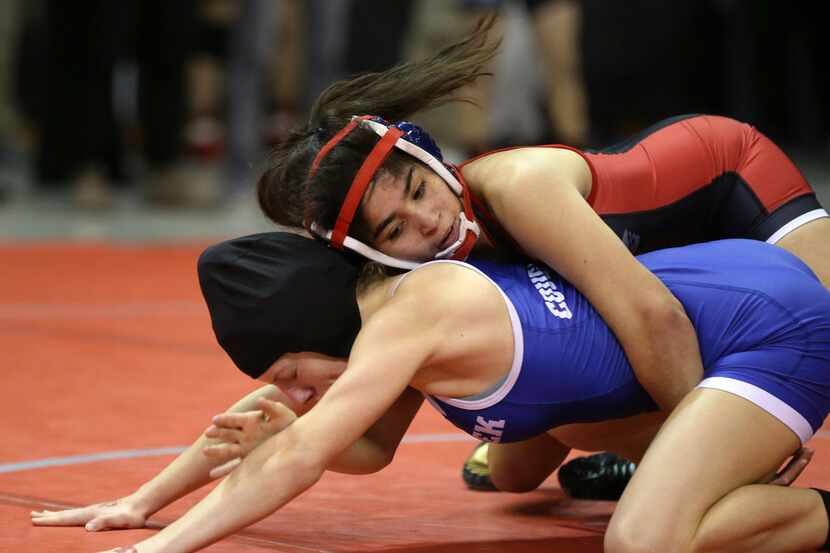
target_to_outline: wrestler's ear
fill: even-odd
[[[257,379],[268,384],[276,384],[281,377],[281,373],[286,367],[287,356],[291,354],[284,354],[275,360]]]
[[[276,362],[268,367],[262,374],[257,377],[257,381],[258,380],[267,384],[273,384],[274,380],[274,376],[276,372]]]

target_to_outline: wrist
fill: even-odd
[[[149,517],[162,508],[164,505],[159,505],[157,501],[154,501],[149,490],[143,486],[136,491],[120,500],[124,505],[145,518]]]

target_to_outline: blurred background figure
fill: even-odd
[[[17,115],[13,107],[14,69],[20,24],[21,19],[19,2],[15,0],[10,0],[0,3],[0,205],[4,202],[10,193],[11,184],[5,170],[18,162],[18,152],[17,138],[19,133]]]
[[[230,32],[227,70],[228,122],[227,174],[232,191],[242,190],[251,180],[253,171],[263,153],[262,137],[266,127],[266,94],[265,85],[273,52],[273,44],[276,31],[279,6],[272,0],[239,0],[237,19]]]
[[[69,188],[73,202],[81,208],[104,208],[111,204],[113,186],[127,181],[127,154],[137,152],[142,162],[140,194],[148,203],[173,206],[210,203],[211,199],[197,193],[206,186],[194,185],[183,165],[185,154],[183,129],[189,114],[186,66],[193,54],[196,31],[196,0],[174,2],[135,0],[115,3],[104,0],[85,0],[75,3],[48,0],[42,3],[29,3],[29,40],[23,45],[21,73],[25,112],[37,135],[33,153],[33,176],[40,187]],[[38,59],[43,62],[33,68],[26,65]]]
[[[692,112],[723,114],[752,123],[793,155],[821,195],[830,173],[830,72],[818,5],[792,6],[772,0],[639,0],[615,4],[596,0],[175,0],[78,0],[3,0],[0,4],[0,203],[0,234],[7,236],[223,236],[270,228],[256,210],[251,191],[270,148],[284,139],[293,124],[304,121],[312,101],[332,81],[355,73],[385,69],[401,61],[423,57],[467,33],[478,17],[497,10],[503,46],[491,69],[494,74],[464,92],[482,106],[452,104],[418,116],[453,161],[503,146],[557,142],[585,148],[607,147],[665,117]]]
[[[830,63],[826,54],[828,45],[820,4],[808,3],[795,10],[783,3],[774,1],[752,2],[748,0],[721,0],[713,4],[723,22],[722,54],[724,61],[723,90],[725,109],[736,117],[745,119],[798,148],[815,152],[827,159],[830,134]]]

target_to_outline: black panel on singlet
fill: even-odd
[[[600,215],[604,220],[634,253],[640,254],[657,249],[727,238],[745,238],[765,241],[783,225],[802,214],[821,207],[814,194],[807,194],[793,199],[770,215],[752,189],[738,174],[730,172],[721,175],[705,186],[674,203],[652,210],[620,214]]]
[[[619,143],[606,147],[598,149],[585,149],[584,152],[595,154],[615,154],[624,153],[628,151],[651,134],[670,125],[686,119],[697,117],[701,114],[685,114],[663,119]]]

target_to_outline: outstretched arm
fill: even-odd
[[[225,413],[214,417],[214,423],[205,434],[222,442],[205,448],[204,454],[219,465],[211,471],[211,476],[218,478],[227,475],[241,463],[242,459],[268,438],[292,424],[297,416],[282,404],[263,397],[257,401],[257,411],[238,413]],[[368,474],[380,471],[390,463],[405,433],[423,402],[423,394],[408,387],[393,405],[367,432],[327,466],[327,470],[349,474]],[[263,422],[262,413],[267,414],[269,421]]]
[[[69,510],[32,512],[31,517],[34,525],[45,526],[83,526],[92,531],[122,528],[139,528],[144,526],[147,518],[159,510],[194,490],[199,488],[212,480],[209,474],[216,463],[202,455],[202,449],[217,442],[201,435],[194,443],[156,476],[133,493],[117,500]],[[258,399],[264,396],[290,405],[290,400],[275,387],[269,385],[250,393],[231,407],[228,412],[242,412],[254,409]]]
[[[130,495],[115,500],[62,511],[37,511],[30,513],[33,524],[39,526],[84,526],[90,531],[136,528],[144,527],[148,518],[158,511],[182,497],[230,471],[216,473],[217,465],[246,454],[264,439],[284,429],[297,418],[289,406],[303,413],[292,401],[275,386],[267,385],[249,394],[214,419],[227,420],[234,424],[246,418],[250,419],[237,432],[257,433],[257,437],[244,444],[234,443],[230,444],[224,439],[227,435],[207,431],[156,476]],[[421,393],[408,388],[395,403],[390,412],[382,417],[365,435],[333,461],[328,470],[353,474],[365,474],[379,471],[390,462],[399,443],[423,401]],[[267,424],[262,421],[261,410],[264,405],[269,405],[272,419]],[[216,452],[206,456],[205,451]]]
[[[354,346],[348,368],[314,408],[282,432],[270,438],[246,457],[239,467],[204,499],[181,518],[154,536],[136,546],[138,553],[186,553],[200,549],[269,515],[314,484],[321,476],[328,465],[372,427],[400,396],[441,338],[441,332],[420,305],[403,303],[397,310],[388,305],[374,315],[364,327]]]

